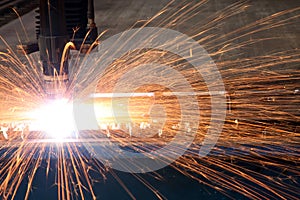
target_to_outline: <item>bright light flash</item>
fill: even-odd
[[[49,137],[58,141],[60,141],[66,138],[72,137],[76,131],[76,127],[74,122],[73,111],[73,105],[66,99],[56,99],[48,102],[33,112],[31,117],[35,119],[33,124],[30,125],[32,129],[38,130],[46,132]]]

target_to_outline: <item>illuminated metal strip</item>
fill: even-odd
[[[91,98],[112,98],[131,97],[155,97],[155,92],[150,92],[146,93],[95,93],[91,95]],[[163,92],[158,94],[162,94],[164,96],[200,96],[219,95],[227,95],[227,92],[225,91],[214,91],[210,92]]]

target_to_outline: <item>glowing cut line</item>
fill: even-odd
[[[155,93],[153,92],[150,92],[146,93],[96,93],[91,95],[90,97],[93,98],[112,98],[131,97],[155,97]],[[225,95],[228,93],[224,91],[213,91],[211,92],[163,92],[159,94],[162,94],[164,96],[200,96],[217,95]]]

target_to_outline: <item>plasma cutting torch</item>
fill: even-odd
[[[55,96],[58,91],[54,89],[57,82],[65,84],[68,82],[68,73],[69,69],[67,56],[63,59],[63,51],[65,46],[68,41],[72,41],[76,47],[80,47],[83,42],[88,45],[94,42],[97,37],[97,28],[94,21],[94,4],[93,0],[40,0],[39,9],[37,19],[37,33],[38,45],[40,53],[40,58],[42,65],[46,91],[51,96]],[[88,32],[88,38],[84,41],[84,38]]]

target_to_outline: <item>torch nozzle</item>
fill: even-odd
[[[44,79],[45,79],[44,83],[45,87],[45,91],[48,98],[53,99],[59,98],[63,98],[66,92],[68,83],[68,80],[66,76],[55,77],[57,79],[49,79],[54,77],[49,77],[45,76]]]

